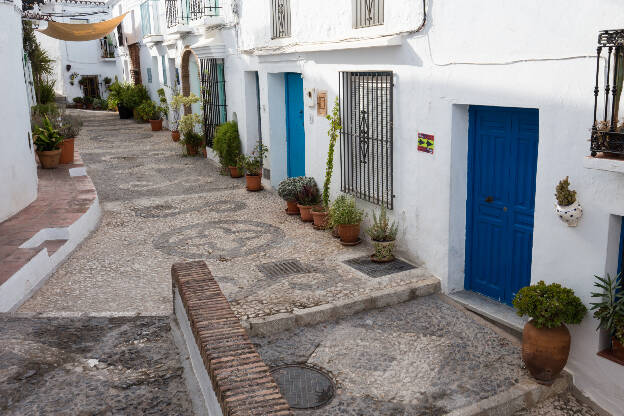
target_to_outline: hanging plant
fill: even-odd
[[[561,220],[571,227],[577,226],[578,223],[583,213],[582,207],[578,201],[576,195],[576,191],[569,189],[570,184],[568,176],[566,178],[560,181],[556,188],[556,192],[555,194],[557,202],[555,211]]]
[[[70,85],[75,85],[75,79],[80,75],[76,72],[74,72],[70,75],[69,80],[70,78]]]
[[[87,81],[83,78],[80,78],[79,82],[78,80],[79,85],[84,86],[86,82]]]

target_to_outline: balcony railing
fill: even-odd
[[[158,7],[158,2],[153,0],[147,0],[140,5],[141,16],[141,21],[143,37],[153,35],[157,35],[161,34],[159,18]]]
[[[599,153],[609,156],[624,157],[624,122],[619,123],[619,108],[624,79],[624,30],[606,30],[600,32],[598,37],[597,58],[594,94],[594,119],[591,137],[591,155],[595,156]],[[604,88],[604,104],[600,102],[599,96],[602,88]],[[604,74],[601,74],[601,60],[605,61]],[[606,48],[606,55],[603,60],[600,55]]]
[[[187,24],[192,21],[207,17],[212,17],[220,15],[221,6],[219,4],[220,0],[165,0],[166,9],[167,27],[170,28],[180,24]]]
[[[101,57],[104,58],[115,58],[115,47],[114,42],[111,37],[108,36],[101,39],[100,38]]]

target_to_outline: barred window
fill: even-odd
[[[354,28],[361,28],[384,24],[384,0],[353,0],[353,24]]]
[[[272,37],[273,39],[278,38],[291,37],[291,23],[290,0],[271,0],[271,15]]]
[[[226,100],[224,72],[224,64],[223,59],[211,58],[200,59],[201,73],[201,89],[203,112],[203,120],[204,134],[207,146],[212,147],[216,127],[227,121]]]
[[[393,206],[393,72],[341,72],[339,96],[341,112],[341,190],[372,203],[385,206],[390,210]]]

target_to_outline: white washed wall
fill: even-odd
[[[22,29],[20,12],[21,2],[16,0],[15,4],[0,2],[0,20],[3,24],[3,29],[0,33],[0,55],[3,63],[0,67],[0,89],[4,98],[0,103],[0,112],[3,118],[3,127],[0,136],[0,168],[2,172],[2,178],[0,182],[0,222],[15,214],[36,199],[37,193],[37,175],[33,149],[29,145],[30,120],[26,84],[23,67]]]

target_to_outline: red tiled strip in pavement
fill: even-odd
[[[201,261],[177,263],[172,266],[172,279],[173,289],[178,291],[205,368],[212,382],[212,387],[218,400],[224,415],[293,415],[287,403],[265,364],[250,341],[246,332],[230,307],[218,284],[212,276],[205,262]]]

